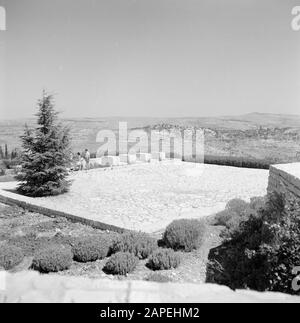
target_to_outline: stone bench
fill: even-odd
[[[146,162],[150,162],[151,158],[151,154],[147,153],[137,153],[137,158],[139,161]]]
[[[101,158],[94,158],[90,159],[90,166],[92,167],[96,167],[94,168],[99,167],[101,166]]]
[[[161,161],[166,159],[166,154],[163,152],[155,152],[151,154],[153,159],[155,159]]]
[[[104,156],[102,157],[101,158],[101,166],[116,166],[120,165],[120,158],[117,156]]]
[[[131,164],[135,163],[137,159],[136,155],[130,154],[120,154],[119,157],[121,162],[122,162],[126,163]]]

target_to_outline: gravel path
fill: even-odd
[[[130,229],[141,230],[147,232],[155,232],[160,230],[173,220],[180,218],[198,218],[212,214],[221,210],[230,199],[239,198],[247,200],[253,196],[261,196],[266,194],[268,171],[262,170],[198,164],[168,161],[158,163],[141,164],[105,169],[98,169],[71,174],[73,184],[69,193],[57,197],[38,198],[39,202],[45,206],[61,209],[79,216],[93,218],[100,221]]]

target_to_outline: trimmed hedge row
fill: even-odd
[[[243,157],[227,156],[223,156],[205,155],[204,158],[204,163],[207,164],[212,164],[216,165],[229,166],[246,168],[265,169],[269,169],[272,164],[276,164],[278,162],[275,160],[263,159],[259,159]],[[189,159],[184,159],[184,161],[196,162],[194,158],[187,158]]]

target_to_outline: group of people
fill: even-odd
[[[88,149],[85,149],[83,153],[78,152],[76,157],[75,164],[73,168],[75,170],[86,170],[90,169],[90,153]],[[74,157],[72,153],[71,158],[72,164],[74,161]]]

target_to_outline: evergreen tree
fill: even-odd
[[[22,173],[16,178],[21,182],[18,187],[18,191],[24,195],[36,197],[55,195],[61,194],[68,191],[70,183],[67,179],[67,167],[69,163],[70,150],[69,149],[69,130],[57,122],[57,113],[54,109],[53,96],[48,94],[44,90],[42,99],[38,101],[37,126],[35,129],[29,129],[26,124],[23,136],[21,136],[23,150],[20,157],[22,168]]]
[[[5,159],[8,159],[9,157],[7,144],[5,144]]]
[[[4,154],[2,148],[2,146],[0,146],[0,160],[4,159]]]

